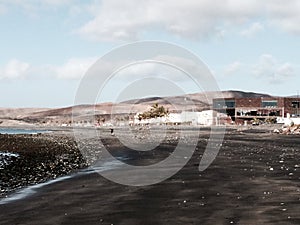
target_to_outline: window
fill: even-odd
[[[293,101],[292,104],[292,108],[299,108],[299,101]]]
[[[262,107],[267,108],[272,108],[277,107],[278,103],[277,105],[277,100],[263,100],[262,103]]]
[[[214,100],[213,105],[214,108],[216,109],[231,108],[235,108],[235,100]]]

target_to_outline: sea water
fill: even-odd
[[[28,129],[12,128],[0,128],[0,134],[33,134],[49,132],[50,131],[44,130],[32,129]]]

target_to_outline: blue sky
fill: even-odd
[[[176,1],[166,0],[148,0],[144,1],[132,0],[123,1],[119,0],[86,1],[72,0],[47,0],[43,1],[33,0],[0,0],[0,27],[1,31],[0,48],[0,107],[61,107],[73,104],[77,88],[86,71],[96,60],[116,47],[131,42],[145,40],[158,40],[177,44],[193,52],[207,64],[213,73],[220,89],[225,90],[231,89],[267,93],[275,95],[295,95],[300,88],[300,68],[299,64],[300,56],[300,3],[296,0],[267,0],[263,1],[249,0],[227,0],[223,1],[199,0]],[[124,81],[116,80],[116,89],[131,83],[129,79]],[[113,101],[113,96],[108,91],[102,101]],[[190,93],[194,90],[191,86]]]

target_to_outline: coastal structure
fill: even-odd
[[[231,117],[232,121],[238,124],[243,124],[254,119],[264,120],[270,118],[275,118],[280,117],[285,118],[289,117],[293,118],[300,117],[300,98],[276,97],[263,97],[259,98],[224,98],[226,99],[219,98],[213,99],[213,110],[214,110],[220,113],[223,113]]]

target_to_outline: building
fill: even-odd
[[[215,118],[216,118],[217,114],[222,115],[212,110],[203,110],[205,111],[197,112],[187,111],[183,111],[179,113],[171,113],[166,116],[162,117],[148,119],[144,119],[140,120],[138,115],[140,114],[138,113],[136,114],[132,123],[133,124],[139,125],[148,124],[167,124],[178,125],[182,124],[191,125],[199,125],[208,126],[215,125],[217,122]],[[222,118],[228,116],[223,114]]]
[[[254,119],[254,118],[262,120],[272,117],[300,117],[300,108],[299,101],[300,103],[300,98],[273,97],[263,97],[259,98],[227,98],[223,99],[221,98],[213,99],[213,109],[218,112],[227,114],[235,123],[240,124],[246,121],[250,121]]]

